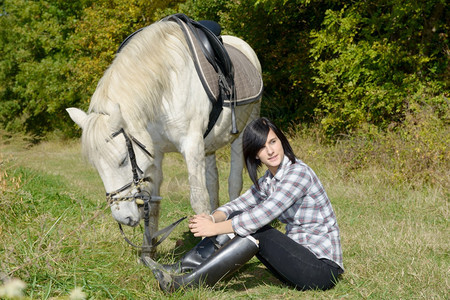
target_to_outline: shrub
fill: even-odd
[[[339,134],[352,132],[368,123],[384,130],[392,124],[401,122],[407,115],[411,103],[410,98],[415,96],[421,87],[425,87],[426,96],[431,95],[430,99],[443,98],[448,88],[445,84],[445,73],[448,63],[448,52],[445,16],[442,12],[443,5],[442,1],[430,1],[423,5],[413,1],[406,3],[396,0],[390,0],[377,4],[373,1],[358,2],[353,5],[336,11],[328,10],[320,30],[313,30],[311,34],[312,42],[311,56],[314,60],[312,67],[317,74],[313,78],[316,85],[312,95],[319,103],[315,111],[320,116],[324,132],[333,139]],[[448,104],[441,100],[439,110],[448,109]]]
[[[401,182],[418,187],[424,184],[440,185],[445,188],[449,188],[450,166],[449,160],[450,154],[448,146],[450,142],[450,135],[448,123],[448,113],[444,118],[439,118],[431,106],[421,106],[412,101],[408,105],[409,109],[402,124],[394,124],[385,131],[380,130],[374,126],[367,123],[351,136],[341,139],[335,144],[339,154],[334,156],[341,161],[341,166],[349,172],[359,169],[371,169],[372,166],[381,168],[385,178],[388,182],[395,183]]]

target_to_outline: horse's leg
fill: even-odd
[[[211,210],[212,210],[216,209],[219,205],[219,194],[218,196],[219,189],[218,172],[216,162],[216,157],[215,153],[208,155],[205,157],[206,165],[206,185],[207,187],[210,200]]]
[[[153,189],[153,196],[160,196],[160,187],[163,180],[162,164],[162,160],[164,155],[161,151],[158,154],[154,153],[154,164],[155,168],[151,176],[153,184],[154,184]],[[160,201],[158,200],[150,201],[149,221],[149,225],[150,235],[152,236],[158,231],[159,227],[160,205]],[[152,247],[143,251],[143,255],[149,256],[152,258],[154,258],[156,254],[156,247]],[[148,242],[144,237],[144,245],[150,246]],[[152,244],[157,242],[156,240],[152,240]]]
[[[235,199],[239,196],[242,189],[243,183],[242,173],[244,165],[244,160],[242,152],[242,132],[237,139],[232,142],[231,147],[231,152],[230,171],[228,179],[228,192],[230,201]]]
[[[158,230],[159,225],[160,205],[160,201],[158,200],[156,201],[151,201],[150,203],[149,224],[150,235],[153,236]],[[156,254],[156,247],[151,247],[149,251],[144,251],[143,250],[144,254],[148,254],[151,258],[154,258]],[[156,243],[157,241],[156,239],[152,239],[152,244]],[[146,241],[145,237],[143,241]]]
[[[243,185],[242,173],[244,166],[244,158],[242,152],[242,140],[243,136],[242,131],[238,138],[232,142],[231,147],[231,153],[230,172],[228,180],[228,189],[230,200],[234,200],[240,195]],[[243,117],[247,118],[247,125],[253,120],[259,117],[260,113],[260,103],[255,103],[249,115],[244,115],[239,117]]]
[[[203,138],[201,134],[192,134],[186,137],[185,142],[181,147],[181,152],[186,162],[188,173],[188,177],[190,188],[190,203],[192,208],[196,214],[206,213],[210,214],[211,209],[208,192],[205,181],[205,155]]]

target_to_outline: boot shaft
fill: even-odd
[[[225,276],[231,274],[237,270],[254,256],[259,250],[257,243],[250,239],[237,236],[225,244],[192,272],[188,274],[180,276],[173,276],[172,279],[171,289],[177,289],[186,286],[194,286],[203,283],[209,286],[212,286]]]
[[[173,264],[164,264],[162,265],[167,272],[174,274],[178,274],[192,271],[194,269],[204,262],[208,258],[218,249],[231,239],[227,234],[223,234],[218,236],[212,237],[207,237],[201,240],[195,247],[190,250],[177,262]]]

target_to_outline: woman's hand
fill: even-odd
[[[189,221],[189,227],[190,231],[194,234],[195,237],[209,237],[213,236],[218,235],[218,234],[215,229],[215,224],[210,216],[205,214],[199,214],[201,215],[196,215],[192,217]]]

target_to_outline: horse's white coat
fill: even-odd
[[[218,206],[218,178],[215,157],[215,151],[231,142],[231,170],[229,180],[229,195],[232,200],[238,196],[242,188],[242,177],[243,161],[240,136],[230,134],[231,124],[230,108],[224,109],[215,126],[207,137],[203,140],[203,134],[207,128],[209,113],[212,107],[197,74],[183,35],[177,24],[173,22],[158,22],[148,27],[132,38],[116,57],[99,82],[91,101],[88,114],[76,108],[67,108],[68,112],[73,121],[83,129],[82,142],[83,152],[98,171],[104,184],[106,192],[112,192],[132,181],[131,167],[123,135],[111,138],[112,133],[122,128],[145,145],[154,158],[149,158],[139,147],[134,147],[138,165],[144,172],[143,177],[150,177],[151,181],[145,188],[153,195],[158,197],[163,176],[162,171],[162,160],[165,152],[179,152],[184,156],[189,174],[190,196],[191,206],[196,214],[210,212]],[[141,218],[141,213],[134,201],[117,201],[112,206],[112,215],[120,223],[132,226],[137,225]],[[241,106],[236,109],[238,128],[240,133],[249,121],[259,116],[260,101],[252,104]],[[232,45],[243,52],[260,72],[261,68],[256,55],[249,45],[240,39],[230,36],[223,36],[224,42]],[[152,232],[157,229],[159,210],[154,216]],[[121,194],[129,194],[135,191],[125,191]]]

